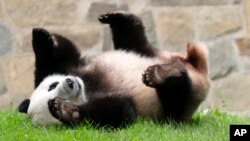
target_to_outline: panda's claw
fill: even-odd
[[[55,99],[53,102],[54,105],[53,106],[54,109],[58,109],[58,101]]]
[[[60,115],[60,112],[58,111],[55,112],[57,113],[55,114]]]
[[[54,100],[54,104],[58,104],[58,98],[55,98]]]
[[[58,108],[58,105],[56,104],[55,103],[54,108]]]
[[[102,23],[107,24],[111,22],[112,13],[110,12],[106,12],[108,13],[101,14],[98,18],[98,20]]]

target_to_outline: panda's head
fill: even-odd
[[[83,82],[79,77],[67,75],[52,75],[45,78],[34,91],[31,96],[30,98],[30,102],[27,111],[27,113],[32,120],[33,123],[38,124],[44,125],[51,124],[55,124],[60,123],[59,120],[55,119],[50,113],[48,107],[48,100],[57,97],[67,100],[76,104],[83,104],[87,102],[84,90],[84,86]]]

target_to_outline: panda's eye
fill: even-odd
[[[60,82],[55,82],[53,83],[49,86],[48,92],[49,91],[50,91],[56,88],[56,87],[59,83]]]

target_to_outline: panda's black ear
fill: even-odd
[[[19,105],[17,110],[22,113],[27,113],[30,102],[30,99],[24,99],[26,100],[22,101],[20,105]]]
[[[50,52],[52,55],[54,44],[54,43],[51,33],[46,30],[42,28],[34,28],[32,32],[32,43],[34,52],[37,58],[49,55]]]

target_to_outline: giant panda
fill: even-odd
[[[157,120],[166,120],[170,119],[178,122],[189,120],[202,101],[205,99],[208,93],[210,82],[208,75],[208,52],[206,46],[199,42],[191,42],[187,44],[187,54],[183,55],[154,48],[148,41],[144,31],[144,27],[141,19],[132,13],[120,11],[113,11],[115,12],[106,13],[99,16],[99,22],[110,25],[114,46],[114,50],[105,52],[91,57],[86,56],[82,57],[77,47],[71,41],[64,37],[41,28],[37,28],[33,29],[33,37],[32,42],[35,55],[35,90],[30,99],[26,99],[20,104],[18,108],[20,112],[28,113],[33,120],[36,117],[35,123],[48,124],[58,123],[71,124],[77,124],[87,118],[100,125],[120,126],[124,123],[132,123],[137,116],[149,118]],[[75,94],[71,98],[63,96],[71,93],[61,94],[62,86],[66,87],[67,81],[78,84],[74,86],[82,89],[79,93],[81,100]],[[75,79],[67,80],[74,77]],[[53,92],[53,94],[48,93]]]

